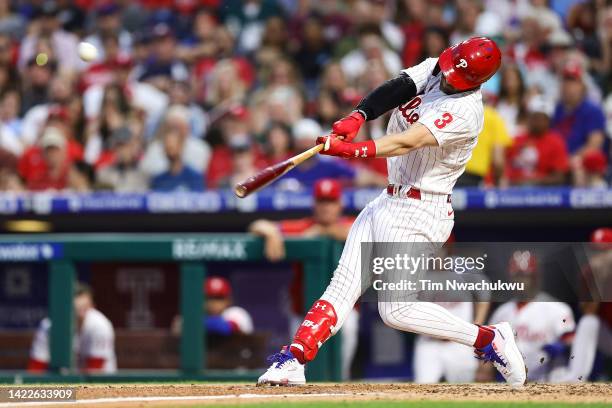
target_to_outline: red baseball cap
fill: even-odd
[[[608,163],[606,156],[601,150],[594,149],[584,153],[582,160],[583,166],[589,173],[600,174],[605,174]]]
[[[583,76],[583,69],[581,65],[578,61],[568,61],[563,68],[562,74],[563,78],[573,79],[577,80],[581,80]]]
[[[214,276],[206,279],[204,290],[207,298],[226,298],[230,296],[232,292],[231,286],[228,280],[222,277]]]
[[[337,180],[325,178],[319,180],[315,183],[314,188],[313,195],[316,200],[328,200],[337,201],[341,199],[342,193],[342,189],[341,185]]]

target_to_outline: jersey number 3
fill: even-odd
[[[448,124],[452,122],[453,118],[451,114],[447,112],[442,115],[441,119],[438,119],[434,121],[434,125],[439,129],[443,129]]]

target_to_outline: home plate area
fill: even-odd
[[[297,403],[304,406],[350,406],[354,404],[365,407],[407,402],[419,403],[414,407],[445,406],[444,401],[450,406],[463,406],[461,402],[475,401],[475,406],[496,406],[501,402],[524,403],[530,406],[570,406],[586,404],[590,406],[606,406],[612,399],[612,385],[608,383],[566,384],[529,384],[520,389],[513,389],[503,384],[446,384],[426,385],[408,384],[354,383],[332,384],[320,383],[297,387],[257,387],[245,384],[219,384],[201,383],[182,384],[140,384],[76,385],[77,402],[68,403],[24,403],[14,404],[0,403],[0,407],[51,406],[80,406],[129,407],[155,406],[159,407],[255,404],[281,406]]]

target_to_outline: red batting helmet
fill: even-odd
[[[213,276],[207,278],[205,282],[204,289],[205,294],[209,298],[226,298],[231,295],[232,291],[231,285],[228,280],[222,277],[217,276]]]
[[[591,242],[598,244],[607,244],[612,243],[612,228],[608,228],[605,227],[594,230],[591,236]]]
[[[438,62],[441,70],[447,82],[454,88],[460,91],[468,90],[476,87],[483,83],[493,76],[500,66],[501,62],[501,52],[495,42],[485,37],[474,37],[446,49],[441,53]]]

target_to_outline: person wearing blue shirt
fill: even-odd
[[[569,61],[562,70],[562,77],[560,101],[557,105],[552,119],[553,127],[565,140],[569,152],[571,156],[570,165],[572,170],[573,184],[577,186],[586,186],[587,178],[583,163],[584,155],[600,150],[608,157],[609,143],[606,139],[605,134],[606,118],[601,107],[587,99],[583,68],[577,61]]]
[[[184,141],[181,135],[176,130],[168,129],[164,135],[163,143],[164,145],[164,150],[169,162],[169,169],[153,178],[151,188],[156,191],[170,192],[173,191],[204,191],[204,176],[183,163],[182,158],[183,145]]]
[[[586,88],[583,81],[583,69],[575,63],[569,63],[564,67],[561,86],[561,100],[557,105],[553,117],[553,127],[565,138],[570,154],[575,155],[582,155],[586,149],[603,149],[605,138],[605,115],[600,107],[586,98]]]

